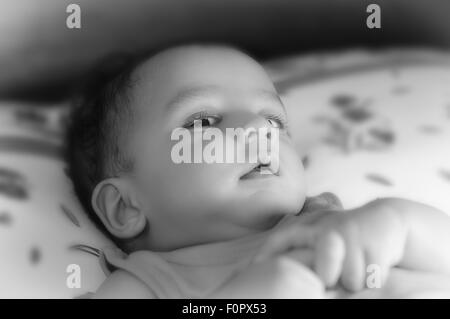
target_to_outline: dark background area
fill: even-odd
[[[41,101],[58,100],[67,96],[79,82],[88,77],[91,69],[100,59],[114,52],[151,53],[169,45],[188,42],[223,42],[239,46],[258,58],[265,59],[285,55],[346,48],[382,48],[396,46],[418,46],[444,48],[450,48],[450,0],[219,0],[12,0],[0,0],[0,98]],[[371,2],[381,6],[382,29],[368,29],[366,25],[367,7]],[[66,8],[71,2],[81,6],[81,29],[67,29],[66,24]]]

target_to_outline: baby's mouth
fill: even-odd
[[[273,168],[270,164],[260,164],[260,163],[256,165],[249,171],[240,178],[242,180],[258,178],[263,178],[268,177],[279,176],[279,172],[275,172]]]

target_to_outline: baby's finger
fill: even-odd
[[[256,262],[260,262],[274,256],[288,251],[294,248],[313,248],[317,231],[314,227],[301,225],[302,224],[297,224],[280,229],[271,234],[253,260]]]
[[[339,211],[329,210],[318,210],[313,213],[309,214],[301,214],[297,217],[299,222],[305,225],[312,225],[318,222],[319,221],[323,218],[330,215],[337,214],[338,212]]]
[[[307,214],[300,214],[297,218],[298,222],[305,225],[316,225],[316,224],[325,222],[330,223],[334,220],[341,217],[346,212],[342,210],[336,210],[332,209],[330,210],[320,210],[313,212],[315,213]]]
[[[388,260],[382,256],[378,256],[376,257],[369,252],[366,252],[366,284],[367,288],[379,288],[383,287],[386,282],[389,275],[390,266]]]
[[[306,249],[302,248],[298,249],[296,249],[292,250],[284,255],[282,255],[290,258],[303,265],[312,270],[313,270],[314,262],[314,256],[315,252],[311,249],[307,248]]]
[[[302,214],[313,213],[320,210],[342,210],[343,208],[342,204],[338,197],[332,193],[328,192],[324,192],[317,196],[307,198],[302,209]]]
[[[341,282],[345,288],[351,291],[358,291],[364,288],[365,282],[365,260],[363,252],[357,240],[357,230],[352,224],[348,224],[345,226],[346,230],[342,233],[344,237],[346,249],[345,257],[341,277]]]
[[[341,275],[345,253],[345,244],[343,239],[340,234],[334,231],[328,231],[319,237],[316,244],[315,254],[314,269],[317,274],[322,280],[327,287],[331,287],[335,285]]]

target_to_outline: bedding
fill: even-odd
[[[365,51],[359,50],[288,57],[268,62],[266,66],[274,80],[288,111],[291,131],[306,168],[308,195],[313,196],[326,191],[336,193],[347,209],[381,196],[397,196],[424,202],[450,213],[450,53],[431,50],[405,50]],[[0,266],[0,298],[75,298],[96,290],[105,277],[98,262],[98,248],[111,243],[87,218],[75,197],[62,160],[62,139],[69,105],[28,105],[4,101],[0,105],[0,251],[2,255]],[[433,287],[439,279],[420,276],[416,277],[413,296],[422,296],[417,291],[429,287]],[[75,271],[80,271],[80,286],[70,282]],[[402,297],[393,289],[383,297]],[[376,296],[371,292],[360,297]],[[438,293],[432,296],[446,296]]]

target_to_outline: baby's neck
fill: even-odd
[[[125,252],[129,253],[137,251],[150,251],[162,253],[172,252],[173,251],[209,245],[214,245],[222,243],[230,243],[242,240],[244,241],[249,238],[272,231],[281,221],[289,216],[282,215],[272,221],[267,229],[249,230],[242,234],[233,237],[204,240],[199,239],[190,241],[185,244],[169,245],[155,245],[155,240],[152,240],[147,226],[144,231],[140,236],[129,241],[121,243],[120,247]]]

